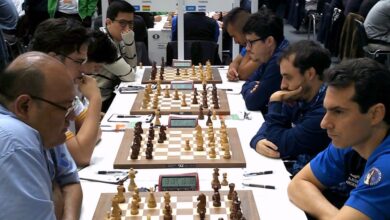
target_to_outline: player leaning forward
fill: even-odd
[[[116,45],[118,52],[118,56],[117,61],[111,64],[103,65],[103,67],[95,77],[98,83],[99,89],[100,87],[103,103],[102,109],[105,113],[115,96],[113,92],[116,86],[122,81],[127,82],[135,80],[135,76],[137,61],[136,48],[133,29],[134,13],[135,10],[133,6],[127,2],[122,0],[114,1],[108,6],[107,12],[106,27],[102,27],[100,30],[107,34],[112,41]]]
[[[331,144],[296,175],[289,186],[288,190],[290,199],[299,207],[319,219],[373,219],[377,220],[390,219],[390,168],[389,164],[390,158],[390,140],[389,136],[390,118],[390,72],[383,66],[367,58],[347,61],[331,69],[326,75],[328,87],[324,101],[324,106],[327,111],[320,125],[325,129],[332,140]],[[349,171],[358,165],[351,158],[350,154],[357,154],[367,160],[363,173],[357,181],[356,187],[350,191],[349,197],[342,208],[338,209],[325,198],[321,192],[325,189],[334,186],[350,181]]]
[[[15,59],[4,73],[0,73],[0,172],[2,176],[0,180],[0,219],[56,219],[55,208],[58,219],[79,219],[82,193],[76,168],[73,160],[68,161],[69,170],[64,169],[56,175],[56,179],[52,181],[52,175],[58,171],[53,163],[50,151],[54,150],[57,154],[69,154],[65,145],[59,145],[65,141],[65,133],[70,121],[74,117],[73,110],[73,103],[75,92],[72,80],[63,64],[55,58],[39,52],[28,52]],[[57,184],[63,185],[60,189]]]

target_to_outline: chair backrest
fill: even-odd
[[[146,46],[144,42],[136,42],[136,47],[137,59],[137,63],[138,65],[141,61],[142,63],[142,64],[146,66],[150,66],[151,64],[148,54],[148,51]]]
[[[188,41],[190,40],[184,42],[184,59],[191,60],[193,64],[197,65],[199,63],[205,64],[209,59],[212,65],[220,65],[221,61],[218,52],[218,44],[212,41]],[[178,50],[177,41],[173,41],[168,43],[166,51],[166,64],[170,67],[172,64],[172,59],[177,59],[178,55]]]
[[[356,19],[354,19],[354,23],[355,23],[358,36],[358,45],[361,49],[362,48],[368,44],[368,39],[364,26],[363,22],[360,21]]]

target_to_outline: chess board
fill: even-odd
[[[179,90],[179,100],[173,100],[174,92],[173,90],[170,90],[170,98],[164,98],[164,85],[158,100],[158,106],[161,115],[176,114],[184,114],[199,115],[199,107],[202,102],[202,91],[198,89],[198,94],[197,98],[199,104],[192,104],[193,95],[193,91],[189,90]],[[129,114],[142,115],[155,113],[156,108],[154,110],[151,103],[156,93],[155,89],[151,95],[150,93],[151,100],[146,109],[142,108],[142,101],[144,97],[144,91],[140,91],[137,95]],[[217,95],[219,102],[219,109],[215,109],[217,115],[230,115],[230,110],[226,92],[222,90],[217,90]],[[213,108],[212,101],[212,95],[210,90],[207,94],[207,99],[209,108]],[[182,108],[181,104],[182,100],[181,99],[183,93],[186,94],[186,99],[187,106]],[[208,109],[202,109],[205,116],[207,115]]]
[[[194,82],[195,84],[199,84],[202,83],[200,76],[199,68],[195,66],[196,74],[197,75],[192,75],[192,68],[181,68],[180,71],[180,75],[178,76],[176,75],[177,69],[175,68],[169,67],[165,67],[164,70],[164,80],[161,81],[162,84],[169,84],[173,81],[186,81],[190,80]],[[142,84],[155,83],[156,83],[156,80],[151,80],[151,72],[152,68],[150,67],[145,67],[145,68],[142,80]],[[214,83],[218,84],[222,83],[222,81],[218,68],[213,68],[212,66],[211,70],[213,75],[212,80],[207,80],[207,83]],[[157,68],[157,72],[156,79],[159,79],[160,73],[160,68]],[[205,72],[206,71],[206,67],[204,66],[203,68]],[[187,69],[187,74],[185,74],[185,69]]]
[[[224,152],[220,147],[220,134],[219,129],[214,128],[216,158],[210,158],[208,155],[209,148],[208,150],[207,128],[202,129],[203,134],[205,134],[204,143],[205,151],[196,151],[196,131],[192,128],[167,128],[166,132],[167,140],[162,143],[157,143],[158,135],[156,133],[153,143],[153,159],[147,159],[145,154],[148,131],[148,129],[144,129],[144,133],[142,134],[142,138],[140,153],[138,159],[133,160],[130,158],[131,152],[131,147],[134,137],[134,133],[133,129],[128,129],[126,130],[116,157],[114,164],[114,169],[120,169],[139,168],[143,169],[148,168],[189,168],[193,167],[202,168],[219,168],[246,167],[246,163],[239,137],[236,128],[227,128],[228,139],[231,156],[231,159],[224,159],[223,156]],[[192,148],[189,152],[184,149],[185,145],[185,139],[189,139]]]
[[[197,198],[200,193],[204,193],[206,196],[206,220],[216,220],[221,217],[225,220],[229,220],[230,209],[232,201],[227,199],[228,191],[224,191],[220,190],[221,200],[221,207],[213,207],[212,196],[214,192],[208,191],[196,191],[174,192],[170,192],[171,198],[170,197],[173,220],[187,220],[192,219],[196,220],[200,219],[197,210]],[[121,219],[132,220],[146,220],[149,214],[152,220],[163,220],[164,192],[156,192],[154,193],[157,203],[157,208],[148,208],[146,202],[148,194],[147,192],[140,192],[141,201],[138,215],[130,215],[131,205],[131,193],[125,193],[126,202],[119,205],[122,211]],[[246,190],[236,190],[241,201],[241,210],[246,219],[251,220],[260,220],[259,214],[256,205],[252,191]],[[111,210],[111,199],[114,197],[115,193],[102,193],[96,208],[93,218],[93,220],[102,220]]]

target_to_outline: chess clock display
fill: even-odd
[[[163,191],[198,191],[199,189],[199,183],[198,174],[196,173],[187,173],[183,174],[163,175],[159,175],[159,179],[158,188],[160,192]]]
[[[194,85],[193,81],[172,81],[171,84],[171,89],[186,90],[193,90],[194,86]]]
[[[178,117],[170,116],[168,120],[168,127],[171,128],[195,128],[198,123],[197,118],[193,117]]]

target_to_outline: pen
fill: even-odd
[[[116,117],[121,118],[138,118],[141,116],[131,115],[119,115]]]
[[[269,185],[252,184],[248,183],[241,183],[245,186],[251,187],[255,187],[269,189],[276,189],[275,186]]]
[[[127,172],[121,171],[99,171],[96,173],[101,174],[124,174]]]
[[[273,174],[273,173],[272,169],[271,171],[254,172],[250,173],[245,173],[244,175],[245,177],[252,176],[262,175]]]

